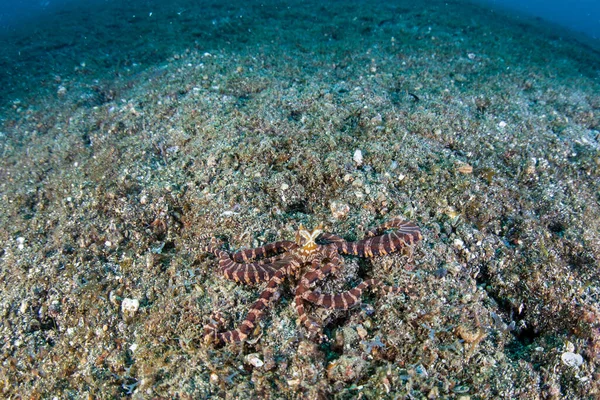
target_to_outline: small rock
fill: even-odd
[[[114,306],[118,306],[119,305],[119,301],[120,299],[115,290],[111,290],[109,293],[109,300]]]
[[[428,377],[428,373],[426,368],[421,364],[418,364],[415,368],[414,370],[417,375],[422,378],[426,378]]]
[[[121,309],[123,313],[129,316],[132,316],[138,311],[139,307],[139,300],[135,299],[128,298],[124,298],[121,304]]]
[[[561,359],[564,364],[570,367],[580,367],[583,363],[583,357],[579,354],[571,352],[565,352],[561,355]]]
[[[471,165],[464,163],[462,164],[461,164],[457,167],[457,171],[463,174],[472,174],[473,172],[473,168]]]
[[[335,201],[334,201],[330,203],[330,209],[334,218],[338,220],[346,218],[346,217],[350,210],[350,208],[347,204]]]
[[[367,336],[368,333],[367,330],[363,327],[364,326],[359,324],[356,328],[356,330],[360,338],[363,339]]]
[[[304,340],[299,343],[297,351],[297,355],[300,357],[308,359],[316,358],[319,353],[319,349],[318,346],[314,343],[310,341],[306,340]]]
[[[27,300],[23,300],[20,305],[19,310],[20,314],[25,314],[27,312],[29,305],[28,301]]]
[[[340,358],[330,363],[327,368],[327,375],[329,380],[334,381],[341,381],[346,382],[357,381],[363,378],[367,370],[367,362],[360,357],[351,357],[343,354]]]
[[[359,149],[357,149],[354,153],[353,158],[354,162],[359,166],[361,166],[363,162],[363,158],[362,151]]]
[[[246,356],[245,361],[249,364],[257,368],[263,367],[264,363],[257,353],[253,353]]]
[[[453,242],[454,247],[459,250],[463,249],[464,247],[464,242],[460,239],[456,238]]]

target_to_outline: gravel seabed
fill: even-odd
[[[189,0],[170,5],[154,2],[106,2],[80,8],[73,6],[1,37],[0,114],[0,394],[5,398],[311,398],[587,399],[600,397],[600,52],[541,22],[514,18],[462,1],[319,2],[251,1],[242,6]],[[325,291],[342,291],[371,276],[408,289],[405,296],[364,295],[363,305],[348,311],[309,310],[323,325],[328,342],[316,344],[296,322],[292,285],[288,284],[249,342],[217,348],[204,342],[203,327],[219,312],[230,329],[240,323],[261,290],[226,280],[218,271],[216,260],[200,250],[212,235],[227,241],[230,249],[248,248],[293,237],[299,225],[318,226],[349,240],[361,239],[368,229],[398,215],[421,226],[424,240],[407,251],[369,260],[345,256],[345,269],[322,285]]]

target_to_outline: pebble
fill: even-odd
[[[29,306],[29,304],[27,300],[23,300],[20,305],[19,310],[20,314],[24,314],[26,313]]]
[[[57,90],[57,94],[59,97],[63,97],[67,94],[67,90],[66,87],[62,86],[59,86]]]
[[[139,300],[135,299],[128,298],[124,298],[121,304],[121,309],[124,314],[134,315],[138,310],[139,308]]]
[[[363,339],[367,336],[368,332],[367,331],[363,326],[359,324],[356,328],[358,334],[361,339]]]
[[[246,356],[246,362],[250,364],[255,367],[259,368],[263,366],[265,364],[264,363],[257,353],[253,353]]]
[[[473,172],[473,168],[471,165],[467,164],[462,164],[458,166],[457,171],[463,174],[472,174]]]
[[[561,355],[561,359],[564,364],[570,367],[580,367],[583,363],[583,357],[579,354],[571,352],[565,352]]]
[[[361,166],[363,162],[363,158],[362,151],[359,149],[357,149],[354,153],[353,158],[354,162],[359,166]]]
[[[348,214],[350,210],[350,207],[346,204],[341,202],[333,201],[330,204],[330,210],[333,216],[336,220],[345,219]]]
[[[327,376],[329,380],[347,382],[357,381],[364,377],[367,372],[367,362],[359,357],[354,357],[343,355],[340,358],[330,363],[327,368]]]

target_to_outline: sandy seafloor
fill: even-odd
[[[600,397],[600,137],[600,52],[542,23],[507,17],[461,1],[321,2],[258,1],[232,6],[191,1],[170,5],[153,2],[113,2],[67,9],[2,37],[0,91],[0,395],[4,398],[247,398],[584,399]],[[371,276],[408,289],[399,296],[365,295],[363,305],[348,311],[308,310],[323,323],[329,342],[316,345],[296,323],[292,284],[285,284],[280,297],[249,342],[217,348],[203,342],[203,327],[219,311],[230,329],[240,323],[262,289],[224,280],[213,257],[203,254],[200,247],[213,235],[227,240],[232,250],[293,238],[300,223],[311,228],[323,222],[327,230],[351,240],[364,237],[366,230],[397,215],[419,224],[425,239],[410,250],[370,260],[346,257],[344,270],[321,285],[324,290],[340,292]]]

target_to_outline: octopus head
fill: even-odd
[[[301,224],[296,234],[295,242],[300,246],[302,251],[308,254],[313,252],[318,246],[315,242],[317,238],[323,231],[322,223],[315,230],[309,231],[302,226],[304,225]]]

